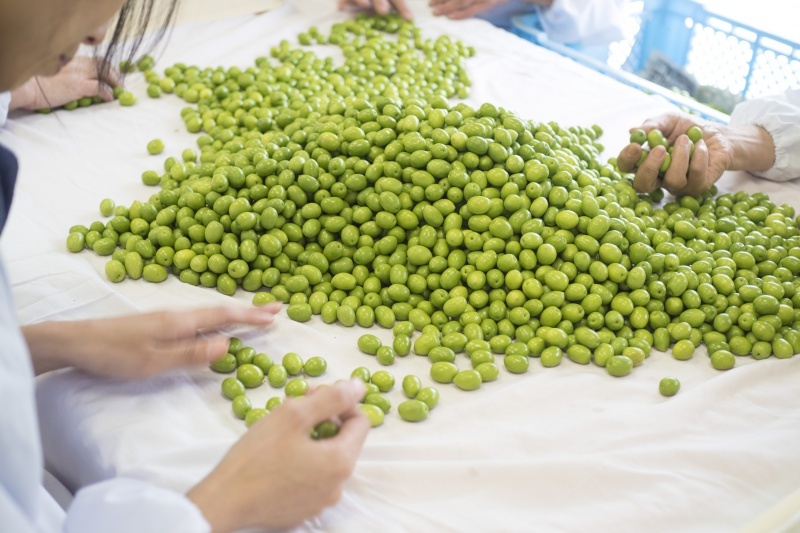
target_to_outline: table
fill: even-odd
[[[526,375],[507,374],[472,394],[439,385],[442,401],[425,423],[402,423],[394,409],[384,425],[371,433],[341,503],[298,531],[684,531],[731,531],[746,525],[798,487],[800,427],[800,359],[755,361],[739,358],[733,371],[715,372],[702,349],[687,363],[657,352],[625,379],[612,379],[601,369],[565,361],[556,369],[543,369],[535,359]],[[141,100],[133,109],[111,104],[49,115],[13,115],[0,140],[20,157],[21,168],[12,214],[0,245],[11,279],[21,324],[232,302],[216,291],[183,285],[173,277],[158,285],[129,280],[113,285],[103,275],[104,259],[90,253],[68,254],[63,246],[69,226],[98,219],[97,205],[105,196],[126,204],[153,194],[139,180],[139,174],[194,143],[178,115],[183,103],[175,98],[147,99],[140,76],[132,76],[128,84]],[[38,384],[39,413],[47,466],[72,490],[114,476],[131,476],[184,492],[206,474],[245,429],[219,394],[220,376],[202,368],[134,383],[107,382],[68,370],[43,377]],[[518,111],[522,116],[566,125],[603,125],[608,157],[626,143],[628,128],[669,107],[666,102],[631,89],[478,20],[454,22],[430,17],[424,3],[416,2],[418,23],[427,37],[447,33],[476,47],[478,55],[468,63],[474,82],[469,104],[487,101]],[[348,16],[335,11],[332,0],[309,0],[265,14],[178,27],[159,61],[162,68],[178,60],[199,65],[249,65],[273,45],[315,24],[323,28]],[[355,340],[364,330],[324,324],[316,318],[304,325],[282,318],[269,331],[244,337],[245,342],[278,357],[289,351],[328,358],[327,380],[345,377],[356,365],[379,369],[375,360],[356,351]],[[763,191],[800,208],[800,183],[778,184],[730,173],[721,183],[721,190]],[[412,372],[430,384],[427,360],[411,355],[390,368],[398,379]],[[666,374],[678,376],[684,386],[675,398],[663,398],[657,384]],[[145,144],[156,135],[165,140],[168,149],[159,159],[146,155]],[[252,394],[255,404],[276,393],[265,385]],[[248,306],[251,295],[240,290],[234,302]],[[397,388],[388,395],[395,407],[403,398]],[[389,341],[391,333],[376,327],[372,332]]]

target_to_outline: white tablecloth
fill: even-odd
[[[545,369],[534,359],[527,375],[502,374],[499,380],[470,393],[440,385],[441,403],[423,424],[401,422],[394,409],[382,427],[372,430],[342,502],[302,528],[306,531],[674,531],[691,532],[732,531],[748,523],[800,486],[800,359],[754,361],[741,357],[731,372],[714,371],[704,352],[685,363],[657,351],[627,378],[614,380],[600,368],[564,362],[556,369]],[[89,252],[70,254],[63,247],[69,226],[98,219],[97,205],[107,196],[126,206],[155,192],[141,184],[139,174],[194,143],[178,116],[183,103],[175,98],[147,99],[141,77],[131,76],[129,85],[141,98],[134,109],[111,104],[48,115],[12,116],[0,140],[20,157],[21,167],[11,218],[0,244],[11,275],[20,322],[75,319],[154,309],[229,303],[249,305],[250,293],[240,292],[232,300],[212,290],[183,285],[173,277],[156,286],[142,281],[107,282],[102,269],[106,260]],[[111,476],[134,476],[183,492],[203,477],[245,429],[219,391],[220,376],[202,368],[136,383],[110,383],[69,371],[44,377],[37,390],[47,466],[73,490]],[[669,107],[664,102],[619,84],[480,21],[453,22],[431,18],[425,5],[416,3],[418,22],[427,37],[446,32],[476,47],[478,53],[468,64],[474,83],[469,103],[493,102],[540,121],[604,126],[608,158],[626,143],[628,128]],[[178,61],[204,66],[249,65],[283,38],[291,39],[314,23],[324,29],[347,15],[335,13],[333,0],[314,0],[266,14],[178,28],[159,62],[161,68]],[[246,342],[278,358],[288,351],[327,357],[329,380],[345,377],[358,365],[379,369],[375,359],[357,352],[355,340],[365,331],[313,321],[300,325],[283,317],[270,331],[245,337]],[[800,185],[762,182],[744,175],[727,175],[722,190],[764,191],[800,208]],[[409,355],[390,369],[399,381],[412,372],[430,384],[427,359]],[[683,383],[679,395],[666,399],[657,392],[660,378],[674,374]],[[163,157],[148,156],[144,145],[157,136],[168,146]],[[251,394],[256,404],[279,392],[266,385]],[[396,389],[388,395],[395,407],[403,398]],[[392,333],[376,327],[374,333],[389,342]]]

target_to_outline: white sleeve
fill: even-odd
[[[0,129],[4,126],[6,122],[9,110],[10,101],[11,97],[10,92],[4,92],[0,94]]]
[[[769,170],[754,174],[760,177],[775,181],[785,181],[800,178],[800,90],[792,90],[782,94],[743,102],[734,109],[729,122],[730,126],[750,124],[755,124],[765,129],[772,137],[775,147],[775,163]]]
[[[621,40],[624,36],[622,31],[624,19],[622,6],[626,0],[554,0],[550,8],[540,8],[540,16],[542,25],[549,37],[556,41],[569,44],[574,43],[580,43],[584,45],[606,45],[614,41]]]
[[[110,531],[117,533],[167,532],[172,533],[210,533],[210,527],[198,508],[182,494],[159,488],[141,481],[130,479],[118,478],[89,486],[79,491],[68,510],[64,526],[65,533],[106,533]]]

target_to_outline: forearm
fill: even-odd
[[[762,172],[768,170],[774,165],[776,157],[776,150],[772,137],[764,128],[754,125],[740,125],[721,128],[724,134],[731,143],[733,150],[731,166],[728,170],[738,170],[752,172]]]

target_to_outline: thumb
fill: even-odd
[[[304,430],[309,429],[326,420],[350,416],[357,407],[358,402],[363,396],[365,392],[365,384],[359,380],[352,380],[339,382],[330,387],[318,389],[313,395],[305,397],[300,406],[301,416],[301,423]]]
[[[636,169],[637,163],[642,153],[642,146],[636,143],[631,143],[621,150],[617,158],[617,165],[620,171],[625,172],[632,172]]]
[[[177,354],[174,367],[184,367],[203,366],[225,355],[229,345],[229,339],[222,335],[216,335],[205,338],[199,337],[190,340],[188,344],[181,353]]]

